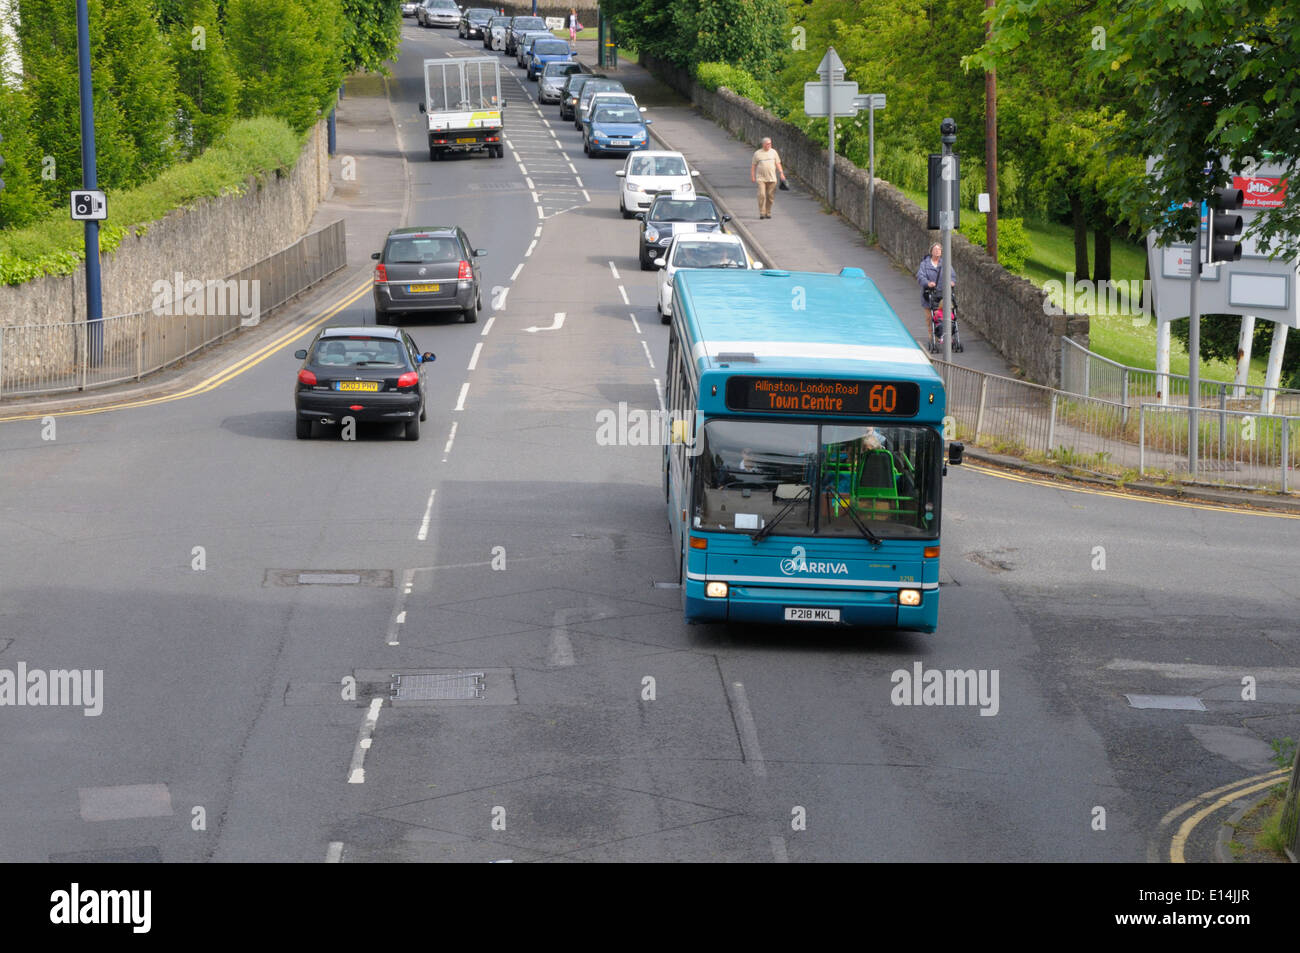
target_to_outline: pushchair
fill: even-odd
[[[943,296],[940,288],[926,288],[922,291],[929,319],[930,341],[929,348],[931,353],[940,353],[943,349]],[[957,313],[956,292],[954,287],[952,294],[952,305],[953,311],[951,322],[953,352],[963,352],[963,348],[960,338]]]

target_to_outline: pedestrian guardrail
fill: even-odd
[[[302,237],[297,242],[223,279],[195,282],[191,291],[187,282],[155,300],[148,310],[105,318],[100,321],[0,327],[0,397],[35,395],[95,388],[137,379],[174,364],[250,324],[346,264],[345,224],[341,219]]]
[[[1293,863],[1300,863],[1300,746],[1293,757],[1292,769],[1284,801],[1280,827],[1286,853]]]
[[[1198,469],[1195,475],[1187,473],[1188,408],[1184,405],[1127,402],[1057,390],[1041,385],[990,374],[938,360],[935,364],[945,383],[948,411],[959,439],[1035,460],[1051,461],[1119,477],[1128,474],[1243,488],[1291,492],[1296,490],[1295,470],[1300,464],[1300,416],[1204,408],[1197,409]]]
[[[1130,407],[1146,402],[1186,405],[1190,387],[1188,375],[1159,374],[1154,370],[1127,366],[1097,354],[1070,338],[1063,336],[1061,354],[1061,390],[1075,394],[1108,399]],[[1274,388],[1214,380],[1200,379],[1198,391],[1202,408],[1213,406],[1225,410],[1248,410],[1287,415],[1300,415],[1300,390],[1279,387]]]

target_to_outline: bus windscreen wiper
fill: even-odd
[[[805,486],[800,490],[799,494],[792,498],[787,503],[770,522],[765,523],[763,527],[751,535],[752,542],[756,543],[766,537],[779,522],[789,513],[796,503],[802,502],[811,499],[811,487]]]
[[[829,486],[825,489],[834,496],[838,504],[843,506],[848,514],[862,534],[876,547],[881,546],[881,540],[866,525],[854,511],[848,499],[833,487]]]

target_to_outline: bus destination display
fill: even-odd
[[[727,380],[725,400],[729,410],[789,414],[912,417],[919,410],[919,385],[915,382],[773,377],[733,376]]]

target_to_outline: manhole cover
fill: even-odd
[[[269,587],[322,586],[356,586],[386,588],[393,587],[393,570],[337,569],[266,569],[263,585]]]
[[[390,692],[392,699],[399,701],[461,700],[483,699],[484,690],[484,672],[461,674],[398,674],[393,676]]]
[[[360,583],[361,576],[356,573],[299,573],[297,582],[301,585],[355,585]]]
[[[1206,711],[1207,709],[1199,698],[1191,696],[1157,695],[1125,694],[1125,696],[1132,708],[1139,709],[1155,709],[1193,711]]]

